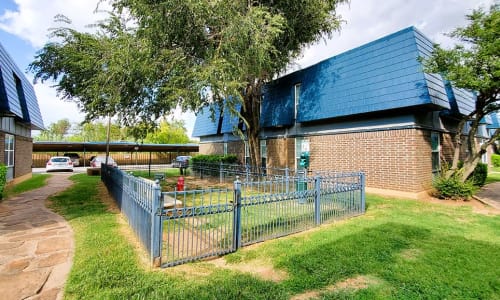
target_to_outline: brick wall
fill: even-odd
[[[199,144],[199,154],[206,154],[204,155],[213,154],[223,154],[223,143],[202,143],[204,144]]]
[[[279,168],[284,168],[288,167],[291,168],[295,168],[295,138],[283,138],[281,139],[271,139],[267,140],[267,163],[268,167]]]
[[[14,161],[15,159],[14,176],[15,178],[31,173],[32,161],[32,150],[33,148],[32,143],[32,139],[18,136],[15,136],[15,148]]]
[[[416,193],[421,192],[430,188],[432,180],[431,146],[430,141],[430,132],[416,129],[405,129],[401,130],[395,130],[342,134],[310,137],[311,170],[365,171],[367,187],[395,190]]]
[[[224,142],[219,142],[217,143],[204,143],[199,145],[199,154],[215,154],[224,155]],[[240,141],[227,142],[227,154],[233,154],[237,155],[239,161],[244,162],[245,153],[244,142]]]

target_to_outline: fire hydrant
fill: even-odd
[[[183,191],[184,189],[184,179],[182,176],[178,178],[177,185],[177,191]]]

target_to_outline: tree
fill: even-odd
[[[132,15],[138,27],[137,35],[148,41],[152,47],[152,59],[157,62],[162,60],[182,62],[176,69],[163,68],[150,73],[157,77],[157,90],[160,95],[174,94],[184,108],[199,109],[202,105],[210,104],[215,111],[218,106],[229,110],[232,114],[240,117],[245,124],[251,159],[255,165],[260,161],[259,145],[260,121],[260,111],[263,85],[277,76],[299,55],[304,47],[332,33],[340,27],[340,20],[335,11],[338,4],[347,0],[227,0],[223,1],[201,0],[168,0],[158,1],[136,0],[113,0],[114,7],[118,12],[125,11]]]
[[[45,130],[41,131],[40,135],[35,138],[36,140],[41,141],[63,141],[64,138],[68,133],[71,127],[71,124],[68,119],[62,119],[50,124],[47,130]]]
[[[223,107],[239,117],[245,124],[246,134],[250,147],[250,157],[255,165],[260,159],[259,147],[260,113],[263,85],[277,76],[299,55],[304,47],[332,33],[340,27],[340,19],[335,13],[337,5],[349,0],[224,0],[220,1],[206,0],[110,0],[115,10],[108,19],[95,25],[98,30],[95,34],[81,33],[66,27],[55,29],[51,35],[60,41],[47,43],[30,66],[36,79],[57,81],[56,87],[64,99],[75,100],[86,113],[88,120],[116,114],[123,125],[137,125],[131,131],[137,135],[149,131],[156,120],[178,105],[185,109],[197,110],[208,103],[212,108]],[[242,131],[235,129],[243,137]],[[66,18],[61,20],[69,24]],[[131,16],[131,20],[123,16]]]
[[[457,39],[462,43],[447,51],[437,44],[431,57],[423,62],[428,73],[439,73],[456,87],[466,89],[477,93],[474,110],[467,115],[461,117],[453,139],[455,148],[451,169],[443,175],[448,178],[456,175],[463,183],[469,177],[485,152],[488,146],[492,145],[500,136],[500,130],[497,129],[485,143],[478,145],[476,138],[481,120],[490,113],[498,112],[500,108],[499,98],[500,86],[500,17],[499,4],[494,4],[487,12],[483,9],[474,10],[472,14],[468,15],[469,25],[463,28],[458,28],[448,35]],[[468,123],[470,127],[466,139],[467,156],[463,163],[462,171],[458,169],[462,140],[462,134]]]
[[[189,138],[186,133],[185,125],[184,121],[180,120],[174,120],[169,123],[166,119],[161,120],[158,128],[153,132],[149,133],[143,141],[147,143],[160,144],[185,144],[190,142]]]
[[[29,69],[34,73],[35,81],[54,81],[58,93],[64,100],[75,101],[80,109],[86,114],[86,123],[104,117],[116,116],[122,125],[131,126],[142,122],[150,125],[158,118],[171,110],[176,103],[172,104],[169,98],[160,98],[156,93],[158,81],[151,82],[147,80],[156,76],[147,73],[158,69],[172,67],[165,61],[150,61],[150,47],[145,39],[139,39],[135,33],[135,29],[128,27],[129,20],[121,16],[110,14],[109,18],[92,26],[96,29],[96,33],[79,32],[69,27],[72,22],[63,16],[57,16],[56,20],[65,25],[51,31],[51,42],[47,43],[37,54],[34,61],[30,64]],[[156,105],[147,105],[154,102]]]
[[[102,142],[106,141],[107,135],[107,124],[97,121],[98,122],[85,123],[77,125],[76,133],[68,137],[68,140],[74,142]],[[130,139],[127,133],[127,127],[122,127],[117,123],[111,123],[110,128],[110,140],[115,141],[121,141]]]

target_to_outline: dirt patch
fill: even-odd
[[[212,177],[208,177],[201,179],[195,176],[184,176],[185,190],[189,189],[190,190],[196,190],[214,188],[219,189],[232,188],[233,184],[232,180],[226,179],[224,183],[220,183],[219,178]],[[174,177],[168,177],[162,184],[162,191],[172,191],[176,188],[177,184],[178,176]]]
[[[440,199],[433,197],[429,197],[418,201],[421,201],[429,203],[445,205],[455,207],[459,207],[466,206],[471,207],[473,212],[480,214],[489,215],[500,215],[500,210],[487,205],[473,198],[466,201],[462,200],[458,200]]]
[[[305,300],[319,298],[322,293],[329,292],[333,292],[341,290],[356,290],[363,289],[367,288],[372,285],[380,284],[381,280],[375,277],[371,276],[364,276],[360,275],[355,277],[346,279],[346,280],[337,283],[333,285],[328,286],[320,290],[308,291],[304,293],[293,296],[290,300]]]
[[[227,264],[224,258],[219,258],[208,262],[218,267],[226,269],[233,270],[245,273],[249,273],[261,279],[276,282],[280,282],[288,278],[288,274],[284,271],[275,269],[271,263],[267,261],[259,259],[246,262],[242,263],[232,264]]]
[[[101,182],[98,186],[98,192],[99,198],[103,204],[105,204],[107,208],[107,211],[110,212],[119,214],[120,210],[117,205],[115,201],[109,193],[105,185]]]
[[[181,277],[187,280],[195,280],[202,283],[204,278],[208,282],[212,274],[218,270],[212,264],[208,263],[198,263],[196,264],[184,264],[172,267],[166,268],[158,269],[158,271],[165,272],[176,277]]]
[[[421,254],[423,252],[419,249],[411,248],[412,249],[407,249],[402,251],[400,254],[401,257],[406,260],[414,260],[418,258]]]
[[[112,213],[116,214],[116,219],[119,226],[119,232],[129,243],[133,247],[141,266],[146,270],[151,270],[149,256],[143,248],[141,243],[129,225],[125,217],[120,212],[120,210],[116,203],[109,193],[107,189],[103,183],[98,184],[98,196],[102,203],[106,205],[108,211]]]

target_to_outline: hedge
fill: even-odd
[[[195,156],[191,158],[191,162],[194,163],[219,163],[221,162],[225,164],[233,164],[238,163],[238,159],[236,155],[232,154],[224,155],[216,155],[218,154],[210,155],[205,155],[201,154]]]
[[[5,188],[7,176],[7,168],[5,165],[1,164],[0,165],[0,199],[3,199],[3,193]]]
[[[491,159],[492,163],[494,167],[500,167],[500,155],[498,154],[492,154]]]

